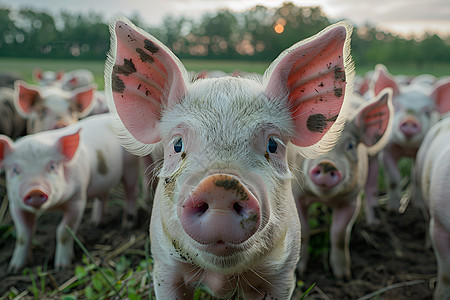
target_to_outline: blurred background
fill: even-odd
[[[298,41],[315,34],[327,26],[340,20],[347,19],[355,25],[352,40],[352,55],[356,65],[356,71],[361,75],[370,70],[378,63],[386,64],[393,74],[414,74],[430,73],[436,76],[448,75],[450,67],[450,3],[445,0],[418,1],[414,0],[341,1],[335,0],[295,1],[290,2],[276,1],[236,0],[220,1],[203,0],[127,1],[108,1],[9,0],[0,2],[0,71],[16,71],[27,80],[31,80],[31,68],[67,71],[76,68],[87,68],[94,72],[98,85],[103,88],[103,66],[109,47],[109,24],[118,16],[123,15],[159,39],[176,53],[190,71],[214,70],[218,69],[229,73],[235,71],[262,73],[272,60],[278,56],[282,51]]]

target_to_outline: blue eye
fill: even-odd
[[[350,141],[347,145],[347,150],[353,150],[355,147],[355,143],[352,141]]]
[[[182,138],[178,138],[174,143],[174,150],[177,154],[178,153],[182,152],[184,148]]]
[[[270,137],[268,143],[267,147],[267,151],[270,153],[275,153],[277,150],[278,145],[274,138],[272,137]]]

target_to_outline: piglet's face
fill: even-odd
[[[21,115],[27,119],[27,133],[33,133],[65,127],[76,122],[81,118],[85,116],[91,111],[94,98],[95,86],[90,86],[77,89],[73,91],[65,91],[56,86],[50,86],[38,87],[19,81],[15,83],[15,104],[16,108]]]
[[[74,135],[64,136],[57,140],[56,145],[54,141],[38,141],[34,135],[28,136],[23,138],[14,144],[4,136],[0,136],[0,146],[2,147],[1,164],[5,171],[6,175],[8,197],[12,204],[20,207],[25,210],[36,213],[37,211],[46,210],[58,204],[66,188],[65,182],[65,178],[67,170],[65,166],[71,159],[75,153],[78,146],[78,132]]]

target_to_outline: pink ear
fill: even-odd
[[[72,94],[72,100],[76,105],[77,110],[80,114],[80,117],[83,117],[87,115],[90,111],[94,102],[95,90],[96,92],[97,87],[94,85],[89,85],[91,86],[76,89]]]
[[[393,116],[392,97],[393,92],[391,88],[384,88],[375,99],[367,103],[362,107],[360,109],[354,120],[356,127],[360,129],[361,140],[366,146],[371,147],[378,143],[388,130]]]
[[[61,80],[62,76],[63,78],[64,73],[63,71],[60,71],[56,72],[55,80],[57,80],[55,81]]]
[[[76,133],[64,136],[63,136],[58,140],[57,144],[61,153],[65,158],[66,161],[70,161],[73,157],[78,149],[80,136],[78,135],[81,129],[76,132]]]
[[[2,165],[5,158],[8,155],[12,152],[13,144],[13,143],[9,137],[5,135],[0,135],[0,166]]]
[[[26,116],[32,112],[33,108],[40,99],[40,95],[39,88],[29,85],[22,81],[16,81],[15,84],[15,100],[14,98],[16,108],[21,114]]]
[[[172,105],[181,100],[186,91],[185,78],[186,71],[173,53],[152,36],[139,29],[127,20],[116,21],[113,34],[112,54],[108,62],[113,64],[110,76],[107,80],[107,89],[111,89],[116,110],[122,122],[131,135],[140,142],[146,144],[152,144],[160,141],[159,130],[159,123],[162,107]]]
[[[389,73],[387,69],[384,65],[378,64],[375,69],[375,74],[374,81],[375,79],[374,88],[374,94],[377,95],[381,92],[384,88],[389,87],[393,89],[393,97],[396,97],[399,93],[399,88],[394,78]]]
[[[289,104],[294,122],[296,136],[291,140],[296,146],[306,147],[316,144],[328,131],[337,119],[343,103],[347,87],[347,78],[353,71],[349,64],[348,50],[352,26],[339,24],[335,26],[331,26],[315,36],[305,41],[296,44],[281,54],[268,70],[273,70],[266,86],[266,92],[270,99],[279,99],[287,93]]]
[[[37,82],[41,80],[43,75],[42,70],[37,68],[33,70],[33,80]]]
[[[450,78],[446,78],[441,80],[440,80],[434,84],[434,89],[431,95],[431,97],[435,100],[435,104],[437,109],[439,113],[444,114],[450,111]]]

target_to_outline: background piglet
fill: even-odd
[[[438,270],[437,285],[434,294],[434,299],[450,299],[450,202],[450,118],[447,117],[433,126],[427,134],[417,154],[416,164],[415,168],[420,190],[430,215],[429,232],[437,262]]]
[[[57,71],[43,71],[40,69],[35,69],[33,72],[33,78],[36,83],[41,87],[46,86],[56,86],[61,88],[67,91],[71,91],[81,87],[86,87],[94,83],[94,76],[92,72],[86,69],[79,69],[73,70],[69,72]]]
[[[356,114],[347,121],[341,136],[335,147],[329,152],[312,159],[305,158],[295,151],[290,152],[289,160],[299,166],[295,173],[297,179],[293,187],[294,198],[297,202],[297,206],[302,227],[302,235],[301,256],[297,271],[304,273],[306,269],[308,257],[309,226],[308,219],[308,207],[315,202],[321,202],[333,209],[330,233],[331,247],[330,264],[336,277],[350,277],[350,260],[349,245],[351,228],[359,212],[361,191],[365,185],[368,171],[368,154],[376,152],[385,145],[390,131],[393,107],[391,102],[392,92],[389,88],[379,94],[377,98],[365,103],[356,110]]]
[[[353,79],[353,71],[348,57],[350,28],[349,24],[341,23],[330,27],[311,39],[297,44],[280,55],[266,72],[263,84],[250,79],[227,77],[200,79],[192,83],[185,68],[172,52],[152,36],[139,29],[124,18],[112,26],[112,47],[105,73],[110,110],[116,114],[119,135],[124,145],[133,153],[146,155],[160,145],[164,148],[164,159],[155,196],[150,228],[151,245],[154,262],[153,276],[155,292],[158,299],[192,299],[195,288],[202,282],[214,296],[224,298],[269,299],[289,299],[295,286],[295,271],[300,249],[300,226],[291,189],[291,175],[286,158],[286,147],[291,142],[305,155],[323,152],[331,147],[343,123],[345,114],[341,109],[349,87],[347,81]]]
[[[64,127],[74,123],[92,113],[97,101],[96,85],[92,85],[70,91],[66,91],[57,86],[52,85],[40,87],[28,84],[22,81],[15,82],[15,99],[14,103],[17,110],[23,117],[27,119],[27,132],[32,133]]]
[[[26,134],[26,126],[27,120],[19,114],[14,105],[14,90],[8,87],[0,87],[0,133],[8,136],[13,139],[15,139]]]
[[[57,237],[55,257],[55,268],[64,268],[70,264],[73,253],[73,239],[64,226],[69,226],[73,231],[77,230],[83,215],[87,198],[98,197],[104,202],[96,201],[92,217],[93,224],[99,223],[105,207],[109,189],[123,181],[126,194],[127,205],[126,210],[130,215],[134,215],[138,172],[138,160],[123,149],[112,132],[111,115],[102,115],[89,118],[62,129],[47,131],[26,136],[14,143],[7,137],[0,134],[0,162],[6,173],[7,189],[10,210],[17,234],[16,245],[9,266],[9,272],[16,272],[25,265],[28,252],[35,227],[36,217],[47,210],[61,210],[64,216],[57,229]]]
[[[426,133],[433,124],[445,113],[450,109],[450,103],[449,99],[450,91],[450,80],[446,79],[437,82],[433,85],[429,87],[423,84],[411,85],[399,85],[383,65],[377,65],[373,86],[374,93],[377,95],[380,91],[386,87],[391,87],[393,91],[394,116],[392,133],[387,145],[380,153],[384,170],[385,178],[389,196],[389,201],[388,205],[391,210],[398,210],[400,203],[402,186],[400,186],[401,174],[398,165],[399,160],[403,157],[408,157],[414,159],[419,148]],[[372,198],[372,202],[377,203],[376,198],[378,194],[377,183],[378,176],[370,176],[368,183],[368,188],[366,197]],[[378,160],[374,160],[371,164],[371,173],[377,174],[378,166]]]

